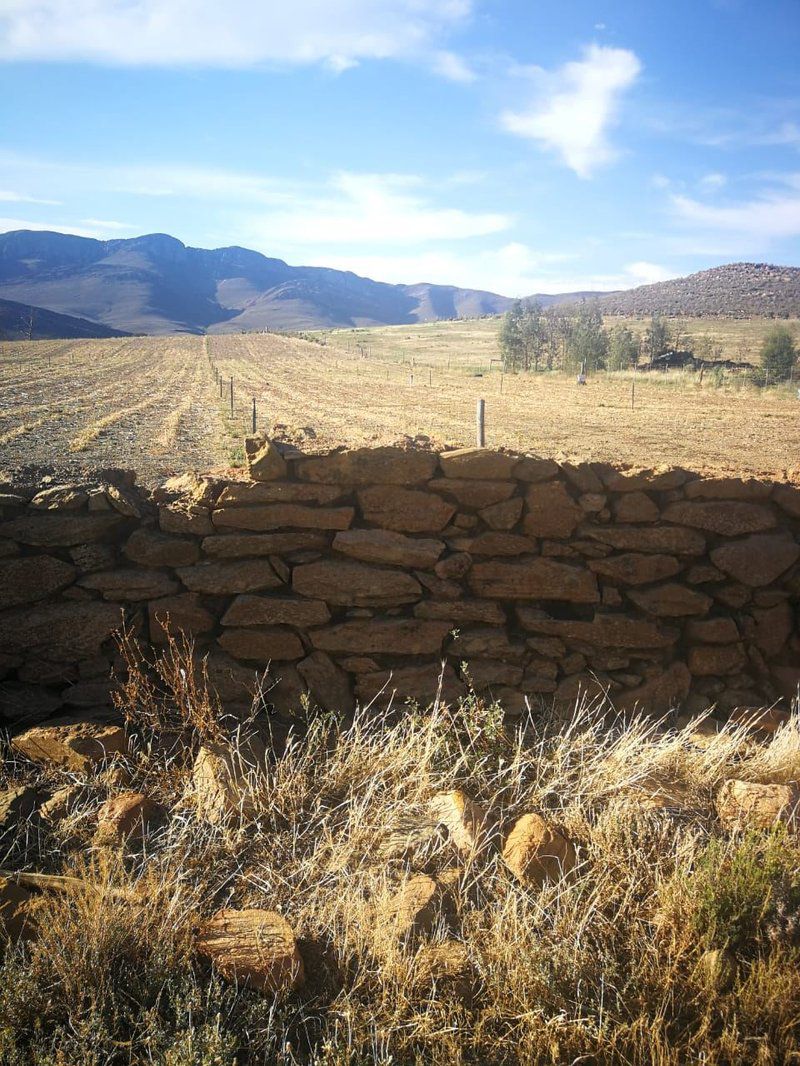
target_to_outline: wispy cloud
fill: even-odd
[[[671,202],[678,219],[683,222],[712,233],[733,235],[765,246],[769,241],[800,236],[800,183],[793,188],[790,181],[787,189],[768,189],[753,199],[711,204],[697,199],[678,195],[672,197]]]
[[[29,204],[48,205],[56,206],[60,205],[61,201],[52,199],[44,199],[8,190],[0,190],[0,202],[25,203]]]
[[[446,79],[457,83],[468,84],[476,80],[476,74],[466,61],[461,56],[449,51],[440,51],[433,58],[433,70]]]
[[[116,65],[247,67],[262,64],[287,65],[320,63],[339,73],[363,59],[422,59],[440,67],[445,77],[464,72],[455,59],[440,60],[442,37],[469,18],[473,0],[302,0],[286,4],[263,0],[191,0],[44,0],[5,0],[0,8],[0,58],[8,60],[83,61]]]
[[[584,50],[583,58],[566,64],[554,72],[534,71],[534,79],[539,82],[539,91],[529,108],[521,111],[506,111],[501,116],[501,124],[507,131],[537,142],[545,148],[558,153],[566,164],[580,177],[587,178],[598,168],[613,161],[619,154],[609,141],[608,132],[617,120],[621,97],[634,83],[642,68],[639,58],[630,50],[592,44]]]

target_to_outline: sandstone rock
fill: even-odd
[[[310,631],[308,635],[315,648],[333,653],[380,654],[440,654],[442,642],[451,628],[448,622],[408,619],[357,619],[324,628]]]
[[[440,890],[434,879],[424,874],[417,874],[408,879],[390,902],[387,916],[396,936],[405,938],[431,933],[436,923]]]
[[[460,789],[435,794],[428,805],[432,816],[447,828],[451,840],[456,848],[464,855],[474,857],[484,851],[491,843],[494,827],[485,808],[479,803],[472,800]]]
[[[180,503],[192,506],[199,505],[206,507],[210,507],[214,505],[223,484],[220,480],[209,475],[199,475],[193,472],[188,472],[168,479],[154,491],[153,498],[157,503],[172,502],[178,499]]]
[[[53,486],[38,492],[31,500],[29,506],[36,509],[60,511],[74,511],[83,509],[88,502],[88,494],[83,486],[71,484]]]
[[[744,726],[763,737],[774,735],[778,729],[787,724],[793,719],[790,712],[782,708],[774,706],[769,708],[745,707],[733,708],[728,717],[729,722]]]
[[[295,591],[301,595],[317,598],[336,605],[375,606],[392,606],[415,602],[421,598],[422,590],[418,581],[404,571],[374,567],[361,562],[331,558],[295,567],[292,577],[292,585]]]
[[[728,477],[718,477],[714,478],[700,478],[689,482],[685,488],[686,499],[760,501],[768,499],[773,488],[770,483],[753,479],[743,479]]]
[[[791,537],[778,534],[773,535],[751,536],[745,539],[724,544],[711,551],[711,559],[715,566],[737,580],[751,587],[759,587],[772,583],[800,558],[800,545]]]
[[[717,993],[726,993],[735,985],[738,969],[736,954],[729,947],[705,950],[699,957],[695,972],[705,987]]]
[[[264,437],[245,437],[244,445],[246,462],[250,479],[254,481],[263,482],[273,481],[285,477],[288,469],[286,461],[272,442]]]
[[[197,941],[197,951],[212,961],[221,974],[233,982],[272,994],[280,994],[296,989],[305,981],[303,963],[292,929],[283,917],[276,913],[254,908],[240,910],[222,909],[201,927]]]
[[[646,681],[641,685],[613,698],[618,710],[635,710],[648,714],[660,714],[678,707],[688,695],[691,683],[691,675],[687,666],[681,662],[676,662],[659,675]]]
[[[440,454],[439,461],[443,473],[449,477],[469,479],[503,479],[513,477],[520,457],[480,448],[463,448]]]
[[[737,644],[714,645],[710,644],[689,647],[688,666],[691,673],[696,676],[722,676],[736,673],[745,667],[747,660],[741,645]]]
[[[119,629],[122,622],[122,614],[120,608],[111,604],[91,602],[45,604],[9,611],[0,616],[0,645],[7,653],[22,652],[29,656],[43,655],[55,661],[77,661],[98,654],[100,645]]]
[[[789,604],[785,602],[781,602],[770,608],[762,609],[754,609],[752,613],[755,624],[755,632],[754,639],[757,646],[769,659],[778,655],[783,649],[794,631],[795,625],[793,611]]]
[[[346,673],[333,662],[328,655],[320,651],[315,651],[297,664],[298,672],[307,685],[315,701],[325,710],[340,714],[351,714],[355,706],[350,681]]]
[[[585,514],[598,514],[605,509],[607,501],[606,495],[600,492],[586,492],[579,497],[577,502]]]
[[[501,627],[506,625],[506,616],[501,606],[496,601],[480,600],[466,600],[434,601],[426,600],[416,605],[414,609],[415,616],[419,618],[445,620],[451,621],[454,625],[475,622],[479,622]]]
[[[81,772],[85,772],[115,755],[125,755],[128,749],[126,736],[122,727],[93,721],[71,721],[32,728],[12,738],[12,747],[23,756],[34,762]]]
[[[393,698],[394,702],[415,701],[424,709],[435,701],[441,680],[441,700],[446,703],[451,703],[466,694],[466,687],[458,680],[452,667],[448,665],[443,667],[440,661],[390,670],[377,670],[360,674],[357,680],[356,693],[359,703],[364,706],[370,703],[382,693],[386,702]]]
[[[424,569],[431,567],[435,564],[446,546],[441,540],[409,537],[397,532],[374,529],[353,529],[335,534],[333,545],[334,550],[364,562],[402,566]]]
[[[161,570],[128,569],[95,572],[82,577],[78,583],[81,587],[100,592],[105,600],[117,602],[122,601],[139,601],[171,595],[179,590],[179,585]]]
[[[439,991],[467,1002],[472,1002],[475,990],[475,979],[467,945],[460,941],[450,938],[440,942],[424,943],[417,952],[412,978],[420,988]]]
[[[526,496],[527,511],[523,525],[524,531],[527,535],[552,538],[565,538],[570,536],[576,527],[583,519],[584,513],[578,504],[570,496],[562,482],[547,482],[529,487]]]
[[[427,486],[429,490],[451,497],[457,500],[460,505],[472,508],[484,508],[508,500],[512,495],[516,487],[515,483],[510,480],[491,481],[447,477],[431,480]]]
[[[312,600],[290,597],[246,595],[238,595],[221,619],[222,626],[250,626],[288,624],[302,628],[304,627],[324,624],[330,620],[330,613],[325,603],[319,600]]]
[[[182,633],[187,636],[192,636],[212,632],[216,624],[215,616],[203,606],[198,593],[185,593],[151,601],[148,605],[148,622],[150,641],[158,645],[168,643],[168,633],[175,637]]]
[[[622,584],[631,585],[647,584],[673,576],[681,570],[681,564],[673,556],[657,554],[624,553],[588,562],[592,571]]]
[[[204,539],[201,546],[204,554],[216,559],[232,559],[246,557],[264,557],[276,554],[286,554],[302,551],[316,551],[328,548],[329,539],[327,534],[314,532],[231,534],[211,536]]]
[[[0,535],[25,544],[42,547],[68,547],[86,544],[106,539],[124,523],[124,518],[116,514],[92,514],[45,513],[22,516],[0,524]]]
[[[722,786],[716,798],[716,807],[719,818],[726,828],[735,830],[744,829],[769,829],[780,822],[795,830],[800,826],[798,811],[800,804],[800,788],[796,785],[774,784],[762,784],[729,778]]]
[[[105,544],[87,544],[71,548],[68,553],[74,564],[83,572],[88,572],[113,569],[116,564],[117,556],[113,546]]]
[[[538,544],[535,539],[516,534],[503,532],[483,532],[475,536],[456,538],[449,542],[453,550],[467,552],[472,555],[497,556],[514,556],[534,553]]]
[[[162,825],[166,818],[166,811],[160,804],[138,792],[128,791],[107,799],[99,810],[95,843],[105,845],[116,845],[141,841],[148,833]]]
[[[699,564],[689,568],[685,576],[686,582],[691,585],[718,582],[724,580],[725,575],[715,567],[709,565]]]
[[[470,554],[463,552],[457,552],[449,555],[438,562],[434,568],[436,576],[444,580],[458,580],[466,574],[472,565],[472,560]]]
[[[271,482],[229,482],[222,491],[216,504],[220,508],[285,502],[298,503],[313,503],[323,505],[334,503],[348,494],[348,490],[340,485],[334,485],[307,483],[298,483],[290,481],[273,481]]]
[[[556,600],[577,603],[597,603],[600,597],[595,576],[587,570],[537,557],[521,561],[507,562],[503,561],[479,562],[474,564],[468,576],[470,587],[476,595],[491,598],[509,599]]]
[[[730,583],[719,587],[713,590],[713,595],[716,600],[728,607],[736,609],[741,608],[747,604],[752,596],[750,590],[745,586],[735,583]]]
[[[796,701],[800,702],[800,667],[796,666],[777,667],[773,666],[771,669],[772,678],[778,690],[787,701]]]
[[[133,532],[124,546],[124,554],[135,563],[144,567],[174,567],[190,565],[199,559],[199,548],[195,540],[172,536],[148,529],[140,528]]]
[[[514,469],[513,477],[527,483],[537,483],[553,479],[559,474],[560,469],[558,464],[551,459],[532,456],[521,457]]]
[[[455,506],[436,495],[416,490],[412,490],[390,485],[375,485],[358,492],[359,506],[366,521],[381,528],[403,532],[438,532],[446,526],[455,512]]]
[[[38,789],[26,786],[19,786],[14,788],[6,790],[0,792],[0,846],[15,832],[20,823],[31,818],[37,810],[45,797]]]
[[[773,512],[764,505],[747,502],[720,500],[722,501],[702,502],[683,501],[671,504],[663,514],[664,521],[692,527],[727,536],[736,536],[748,533],[755,533],[774,528],[776,521]]]
[[[510,831],[502,850],[503,860],[515,876],[527,887],[538,888],[548,881],[559,881],[573,870],[577,861],[575,849],[571,842],[536,813],[529,813],[518,819]]]
[[[621,614],[596,613],[591,621],[572,621],[568,619],[544,618],[524,607],[519,607],[515,610],[524,628],[533,633],[540,633],[546,636],[557,636],[560,640],[568,642],[579,641],[596,648],[666,648],[675,643],[676,633],[667,632],[651,621],[644,621],[638,618],[629,618]]]
[[[162,505],[159,509],[159,527],[166,533],[179,534],[189,534],[201,536],[209,536],[215,532],[209,508],[198,505]]]
[[[512,529],[520,519],[522,513],[523,501],[521,497],[513,497],[503,502],[483,508],[479,513],[484,522],[492,529],[506,531]]]
[[[196,808],[199,816],[212,823],[216,824],[230,820],[250,820],[254,814],[253,790],[252,785],[265,758],[265,748],[254,735],[237,747],[221,743],[204,745],[198,751],[192,771],[192,786]]]
[[[76,569],[68,563],[48,555],[16,557],[0,563],[0,610],[39,600],[52,596],[72,583],[77,575]]]
[[[702,555],[705,550],[705,538],[694,530],[676,526],[637,527],[610,526],[585,529],[585,534],[590,538],[624,551],[686,555],[695,556]]]
[[[611,690],[611,679],[600,673],[579,672],[571,673],[555,687],[554,698],[558,703],[573,705],[580,701],[593,701],[606,698]],[[586,665],[584,660],[581,666]]]
[[[70,784],[59,789],[41,805],[38,812],[43,821],[52,824],[62,821],[71,815],[79,806],[86,794],[86,790],[84,784]]]
[[[645,589],[627,592],[629,599],[646,612],[662,617],[682,617],[690,615],[701,615],[707,613],[713,602],[709,596],[676,583],[669,583]]]
[[[735,621],[729,617],[718,617],[716,618],[689,621],[686,628],[687,640],[713,644],[729,644],[739,642],[740,634]]]
[[[220,529],[238,529],[256,531],[295,529],[341,530],[349,528],[354,514],[353,507],[324,508],[288,503],[269,504],[269,505],[246,507],[228,507],[216,510],[212,514],[213,525]]]
[[[689,476],[686,471],[680,469],[662,468],[653,470],[631,471],[622,472],[608,467],[604,472],[604,480],[607,488],[613,492],[628,493],[642,491],[669,491],[680,487],[686,482]]]
[[[221,595],[255,592],[282,587],[282,583],[267,559],[247,559],[242,561],[210,562],[199,563],[193,566],[177,568],[177,576],[190,591],[206,594]]]
[[[297,463],[297,473],[299,478],[304,481],[352,485],[384,484],[391,485],[413,485],[426,481],[432,477],[437,465],[436,456],[430,452],[407,450],[397,447],[388,446],[379,448],[361,448],[313,458],[306,458]]]
[[[488,658],[470,658],[466,672],[471,686],[475,691],[480,692],[497,685],[518,686],[522,681],[524,672],[521,666]]]
[[[217,640],[220,647],[235,658],[266,664],[272,660],[295,660],[303,657],[305,652],[302,642],[298,636],[290,629],[275,626],[255,629],[231,628],[225,630]]]
[[[613,507],[615,519],[619,522],[626,523],[648,523],[657,521],[660,514],[659,508],[646,493],[638,491],[624,494],[615,502]]]
[[[800,518],[800,487],[792,485],[780,485],[774,489],[772,496],[774,500],[784,512],[795,518]]]
[[[527,646],[541,656],[552,659],[561,659],[566,653],[566,647],[563,641],[556,637],[550,637],[545,636],[541,637],[528,638],[526,642]],[[523,608],[518,609],[523,615],[527,615],[529,609]]]
[[[437,600],[456,600],[463,596],[464,590],[461,584],[455,581],[443,579],[424,571],[415,571],[414,575],[423,587],[428,590],[433,598]]]
[[[0,942],[5,939],[15,944],[18,940],[32,937],[35,932],[35,924],[31,908],[32,900],[31,894],[10,878],[0,875]]]
[[[514,662],[520,662],[526,657],[527,651],[525,644],[511,642],[506,630],[493,627],[460,629],[448,650],[449,654],[457,656],[461,660],[469,661],[474,657],[492,658]]]
[[[135,495],[125,487],[110,482],[103,485],[102,491],[105,498],[112,509],[126,517],[141,518],[141,509]]]

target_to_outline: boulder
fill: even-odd
[[[101,491],[104,499],[113,510],[126,517],[141,518],[141,509],[139,503],[134,493],[114,483],[108,482],[103,485]]]
[[[643,491],[670,491],[681,487],[687,480],[689,476],[687,472],[678,468],[662,468],[654,469],[621,471],[608,467],[603,470],[603,479],[607,488],[612,492],[627,493]]]
[[[432,817],[445,826],[451,840],[458,851],[467,856],[475,857],[487,848],[491,843],[494,831],[494,826],[485,808],[479,803],[471,800],[461,788],[449,791],[438,793],[430,799],[429,808]]]
[[[213,562],[199,563],[193,566],[178,568],[177,575],[189,591],[213,595],[226,595],[255,592],[281,587],[283,584],[268,560],[262,559],[247,559],[235,561]]]
[[[304,657],[305,651],[302,641],[291,629],[274,626],[259,628],[227,628],[218,639],[218,644],[226,652],[236,658],[260,663],[265,665],[272,660],[294,660]]]
[[[445,547],[444,542],[435,539],[410,537],[400,533],[387,530],[373,529],[353,529],[336,533],[332,546],[335,551],[363,562],[393,565],[418,569],[427,569],[434,566]]]
[[[38,789],[26,785],[0,791],[0,845],[2,845],[14,834],[20,823],[26,821],[31,818],[40,806],[45,797]]]
[[[689,648],[688,665],[690,672],[695,676],[723,676],[737,673],[744,669],[747,663],[747,658],[740,644],[704,644]]]
[[[310,631],[308,635],[315,648],[337,654],[389,654],[394,655],[439,654],[444,639],[450,630],[450,623],[417,619],[377,619],[368,618],[349,621],[332,626]]]
[[[383,692],[386,703],[391,699],[401,702],[412,700],[425,709],[432,704],[440,690],[442,702],[451,703],[466,694],[466,687],[459,681],[451,665],[443,666],[440,660],[426,664],[403,667],[392,670],[375,670],[359,674],[355,690],[359,703],[363,706],[370,703]]]
[[[223,483],[219,479],[209,475],[199,475],[193,471],[169,478],[153,491],[154,502],[161,503],[178,501],[183,505],[198,505],[208,507],[213,506],[218,496]]]
[[[123,549],[125,555],[133,562],[143,567],[174,567],[190,565],[199,559],[199,548],[196,540],[172,536],[151,529],[141,528],[134,531],[128,539]]]
[[[800,518],[800,487],[793,485],[780,485],[775,488],[772,495],[773,499],[784,512],[794,518]]]
[[[455,624],[478,622],[501,627],[506,625],[506,615],[500,603],[489,600],[459,600],[441,601],[425,600],[415,606],[414,611],[415,617],[429,619],[448,620]]]
[[[330,613],[325,603],[319,600],[312,600],[296,597],[251,595],[243,594],[236,597],[220,621],[223,626],[250,626],[287,624],[302,628],[317,625],[322,625],[330,620]]]
[[[516,488],[515,482],[510,480],[493,481],[467,479],[451,477],[436,478],[429,482],[427,488],[432,491],[453,498],[462,506],[470,508],[484,508],[508,500],[513,494]]]
[[[394,606],[415,602],[422,597],[422,589],[418,581],[404,571],[375,567],[357,561],[330,558],[295,567],[292,576],[292,586],[298,594],[323,600],[331,604],[361,606]]]
[[[307,686],[313,698],[326,711],[341,714],[351,714],[355,707],[349,676],[332,661],[328,655],[320,651],[315,651],[297,664],[297,671]]]
[[[375,448],[363,448],[344,451],[325,456],[304,458],[296,463],[297,476],[304,481],[331,483],[338,485],[368,485],[377,483],[391,485],[413,485],[424,482],[433,476],[437,465],[436,456],[429,452],[409,450],[391,446]]]
[[[251,436],[245,438],[244,444],[246,461],[250,480],[260,482],[269,482],[285,477],[288,469],[287,463],[273,442],[262,436]]]
[[[102,845],[116,845],[141,841],[148,833],[162,825],[166,819],[166,811],[160,804],[138,792],[127,791],[106,800],[99,810],[95,843]]]
[[[446,477],[469,479],[483,479],[490,480],[512,478],[519,461],[519,456],[511,455],[482,448],[463,448],[439,454],[439,464]]]
[[[682,617],[692,615],[702,615],[708,612],[713,602],[711,597],[677,583],[668,583],[644,589],[628,591],[628,598],[642,610],[660,617]]]
[[[767,482],[749,478],[745,479],[729,477],[716,477],[712,478],[699,478],[688,483],[685,488],[686,499],[717,500],[761,501],[769,499],[773,486]]]
[[[129,749],[124,729],[118,726],[94,721],[69,721],[51,725],[34,727],[12,738],[12,746],[18,753],[34,762],[80,772],[85,772],[116,755],[125,755]]]
[[[708,502],[682,501],[671,504],[663,514],[664,521],[695,528],[726,536],[736,536],[749,533],[755,533],[774,528],[776,521],[773,511],[761,504],[746,502],[721,500]]]
[[[302,551],[316,551],[328,548],[329,538],[327,534],[315,532],[290,532],[288,533],[264,533],[228,534],[206,537],[201,545],[204,554],[214,559],[233,559],[245,557],[262,557],[285,554]]]
[[[800,828],[800,788],[794,784],[761,784],[742,780],[730,779],[724,782],[716,798],[716,810],[721,821],[726,828],[735,830],[752,829],[769,829],[780,823],[786,824],[793,830]]]
[[[456,581],[465,576],[472,564],[471,556],[467,553],[463,552],[457,552],[448,555],[437,563],[434,569],[436,576],[443,580],[452,580]]]
[[[168,596],[179,591],[179,585],[161,570],[128,569],[94,572],[84,576],[77,582],[80,587],[100,592],[105,600],[115,602],[134,602]]]
[[[348,494],[348,489],[338,485],[299,483],[288,481],[273,481],[271,482],[229,482],[222,491],[216,504],[220,508],[284,502],[299,503],[312,503],[323,505],[334,503]]]
[[[613,509],[615,520],[621,523],[650,523],[658,520],[660,513],[658,506],[646,493],[639,491],[624,494],[614,502]]]
[[[475,536],[459,537],[449,541],[451,548],[456,551],[463,551],[472,555],[495,556],[515,556],[525,554],[531,554],[536,551],[537,543],[535,539],[517,534],[505,532],[481,532]]]
[[[711,644],[729,644],[738,642],[740,638],[739,630],[733,618],[725,616],[707,619],[689,621],[686,627],[686,636],[688,640]]]
[[[596,612],[591,622],[554,619],[542,617],[534,610],[519,606],[517,613],[521,624],[527,631],[550,637],[556,637],[567,642],[579,642],[601,648],[652,649],[668,647],[676,641],[677,633],[663,630],[655,623],[632,618],[621,614]]]
[[[108,544],[92,543],[71,548],[68,553],[74,564],[83,572],[88,572],[113,569],[117,561],[117,555],[114,547]]]
[[[389,485],[375,485],[358,492],[358,500],[364,519],[371,524],[384,529],[413,533],[438,532],[446,526],[455,512],[455,506],[437,495],[426,492]]]
[[[193,796],[198,816],[212,823],[216,824],[237,818],[243,820],[250,820],[255,812],[252,783],[265,759],[265,747],[255,735],[235,747],[227,743],[209,743],[201,746],[197,754],[192,771],[192,784]]]
[[[575,849],[571,842],[557,830],[549,825],[539,814],[529,812],[516,821],[507,837],[502,850],[502,856],[505,863],[519,881],[527,887],[538,888],[548,881],[559,881],[573,870],[577,861]]]
[[[753,637],[755,644],[767,658],[773,658],[779,654],[786,645],[795,628],[794,612],[788,602],[781,602],[770,608],[754,609],[752,615],[755,626]]]
[[[159,524],[162,531],[171,534],[191,534],[197,536],[209,536],[215,532],[211,517],[210,509],[204,506],[183,504],[162,505],[159,509]]]
[[[636,585],[648,584],[674,576],[681,570],[681,564],[674,556],[658,554],[632,553],[625,553],[589,561],[589,568],[595,573],[625,585]]]
[[[461,628],[448,649],[448,654],[455,656],[461,661],[471,661],[473,657],[498,659],[511,662],[521,662],[528,654],[526,646],[522,643],[512,642],[506,630],[495,627]]]
[[[196,944],[198,953],[211,960],[221,974],[238,985],[245,986],[270,994],[286,993],[299,987],[304,981],[304,966],[293,931],[284,918],[277,913],[254,908],[240,910],[222,909],[200,928]]]
[[[349,528],[353,519],[354,511],[352,507],[316,507],[290,503],[277,503],[260,506],[244,507],[228,507],[215,510],[212,514],[213,525],[219,529],[238,529],[259,532],[274,530],[300,529],[341,530]]]
[[[526,513],[523,525],[524,531],[527,535],[550,538],[568,538],[585,516],[582,508],[572,499],[563,483],[559,481],[532,485],[528,490],[526,496]]]
[[[583,532],[592,539],[623,551],[698,556],[705,552],[706,545],[705,538],[695,530],[677,526],[657,526],[651,527],[627,526],[587,527]]]
[[[480,597],[517,600],[553,600],[577,603],[597,603],[600,597],[595,576],[585,569],[538,557],[533,557],[519,561],[500,561],[478,562],[474,564],[468,576],[468,582],[473,592]]]
[[[169,634],[176,638],[181,633],[189,637],[212,632],[217,624],[213,614],[204,607],[197,593],[184,593],[150,601],[148,605],[148,622],[150,641],[154,644],[167,644]]]
[[[691,682],[691,675],[687,666],[681,662],[675,662],[664,671],[635,688],[614,696],[614,703],[619,710],[636,710],[648,714],[661,714],[679,707],[689,694]]]
[[[76,568],[57,558],[46,555],[37,555],[12,558],[0,563],[0,610],[44,599],[54,595],[72,583],[77,575]]]
[[[711,551],[711,560],[715,566],[737,580],[751,587],[759,587],[770,584],[776,580],[800,558],[800,546],[792,537],[779,534],[750,536],[745,539],[724,544]]]
[[[558,464],[552,459],[532,456],[522,456],[514,468],[513,475],[516,479],[528,483],[537,483],[550,480],[558,476],[560,469]]]
[[[53,486],[37,493],[31,500],[29,506],[34,509],[60,511],[75,511],[83,509],[88,501],[88,494],[84,486],[71,484]]]
[[[437,920],[440,889],[435,880],[424,874],[417,874],[406,880],[389,904],[386,917],[391,924],[395,935],[402,938],[412,937],[432,933]]]
[[[39,513],[19,517],[0,524],[0,535],[25,544],[42,547],[68,547],[86,544],[106,539],[124,524],[125,519],[118,514],[101,514]]]
[[[483,521],[493,530],[506,531],[511,530],[517,523],[521,517],[523,506],[523,501],[521,497],[513,497],[505,501],[481,509],[479,513]]]
[[[240,663],[228,655],[214,649],[201,661],[209,689],[224,702],[250,703],[260,690],[269,688],[270,683],[266,678],[263,670]]]
[[[519,686],[522,681],[524,672],[521,666],[489,658],[484,659],[474,657],[469,659],[466,672],[470,685],[475,691],[482,692],[494,686]]]
[[[22,652],[31,657],[39,655],[54,661],[76,661],[89,658],[99,653],[100,645],[119,629],[122,623],[122,613],[119,607],[108,603],[90,602],[71,602],[40,605],[13,610],[0,615],[0,645],[7,653]]]

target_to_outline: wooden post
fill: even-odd
[[[429,368],[429,387],[431,386],[432,382],[432,369]]]
[[[477,446],[481,448],[485,447],[485,403],[484,399],[478,399],[476,407],[476,432]]]
[[[500,393],[503,394],[504,376],[503,372],[501,370],[500,379]]]
[[[230,381],[230,407],[231,417],[233,417],[234,411],[234,380],[232,375]]]
[[[257,422],[257,416],[256,399],[257,398],[253,397],[252,406],[252,432],[254,436],[256,434]]]
[[[631,409],[634,409],[635,405],[635,392],[636,370],[636,364],[634,364],[633,376],[632,379],[631,402]]]

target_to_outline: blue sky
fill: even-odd
[[[110,239],[159,230],[198,246],[242,245],[297,263],[334,266],[392,282],[447,282],[514,295],[641,284],[740,259],[800,265],[800,0],[561,0],[283,0],[0,0],[0,230],[43,227]]]

